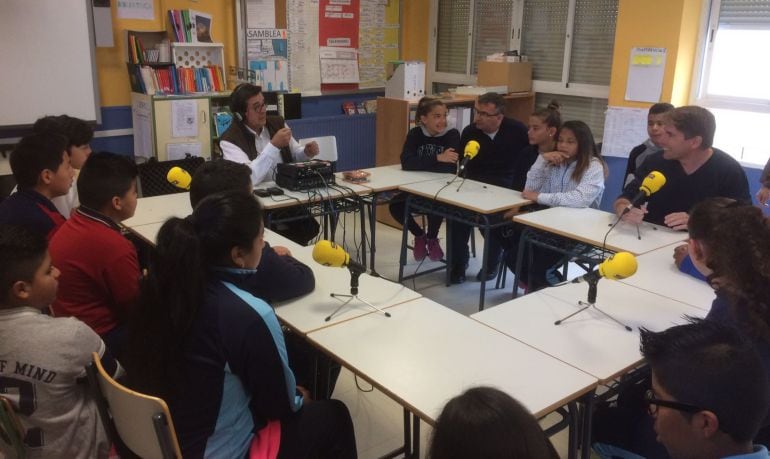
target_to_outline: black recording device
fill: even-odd
[[[275,182],[282,188],[288,189],[294,191],[302,191],[315,188],[324,187],[335,184],[335,179],[332,164],[327,161],[312,160],[312,161],[291,163],[278,163],[277,168]]]

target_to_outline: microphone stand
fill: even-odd
[[[376,311],[381,313],[386,317],[391,317],[390,313],[382,310],[374,305],[358,296],[359,278],[362,273],[357,270],[348,269],[351,275],[350,286],[350,294],[345,294],[331,293],[330,296],[334,298],[348,298],[343,303],[328,316],[325,319],[326,322],[330,321],[339,311],[353,300],[355,299],[363,303]]]
[[[568,319],[592,307],[606,317],[625,328],[628,332],[633,331],[631,327],[621,322],[611,315],[597,307],[596,304],[598,285],[599,278],[588,279],[589,288],[586,302],[582,301],[583,300],[578,301],[578,305],[583,307],[576,311],[554,322],[554,325],[559,325]]]

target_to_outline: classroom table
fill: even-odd
[[[686,316],[704,317],[705,311],[632,286],[604,279],[598,283],[597,307],[633,329],[629,331],[591,307],[557,326],[553,323],[579,309],[578,300],[585,300],[588,287],[585,283],[546,288],[472,315],[472,319],[476,320],[597,378],[601,384],[608,384],[616,378],[628,373],[640,365],[643,359],[639,350],[639,327],[655,331],[660,331],[686,322]],[[591,394],[584,398],[586,404],[582,421],[583,437],[582,457],[588,458],[590,454],[590,434],[592,426],[592,414],[595,395]]]
[[[676,243],[649,252],[637,257],[638,269],[633,276],[620,280],[620,282],[681,302],[706,311],[710,310],[711,305],[715,297],[714,289],[706,282],[679,271],[674,262],[673,258],[674,248],[681,244]]]
[[[614,214],[591,208],[554,207],[515,216],[513,221],[526,226],[520,236],[514,271],[512,298],[516,296],[525,255],[529,253],[531,258],[533,245],[564,254],[569,259],[574,259],[583,264],[586,269],[590,269],[613,252],[625,251],[638,255],[687,239],[687,233],[645,222],[638,226],[621,221],[610,231],[617,218]]]
[[[397,190],[399,186],[414,183],[431,180],[442,179],[450,179],[455,175],[444,173],[438,173],[426,171],[409,171],[403,170],[401,164],[382,166],[371,168],[361,169],[370,174],[367,181],[357,184],[371,190],[371,194],[368,201],[369,207],[369,221],[371,238],[370,251],[370,268],[375,271],[376,241],[376,209],[377,205],[382,204],[379,200],[381,196],[385,193]],[[344,173],[337,173],[338,183],[349,184],[342,177]]]
[[[447,180],[443,178],[434,180],[403,185],[398,189],[410,194],[406,202],[405,214],[408,215],[415,210],[439,215],[447,220],[478,227],[484,238],[484,245],[482,255],[482,266],[479,301],[479,309],[483,310],[485,297],[488,253],[491,230],[512,224],[512,222],[503,220],[495,221],[493,217],[505,211],[533,203],[523,198],[519,191],[509,189],[476,181],[459,178]],[[405,225],[402,231],[402,242],[399,271],[399,282],[417,275],[404,277],[403,273],[406,263],[408,230]],[[450,286],[450,269],[453,259],[451,247],[452,225],[447,224],[447,249],[446,284]],[[426,274],[435,270],[427,270],[419,274]]]
[[[627,251],[637,256],[665,246],[687,239],[688,235],[683,231],[675,231],[666,227],[645,222],[638,226],[621,221],[608,235],[607,233],[611,226],[618,219],[615,214],[591,208],[552,207],[547,209],[515,216],[513,221],[533,228],[542,230],[597,247],[604,247],[612,252]]]
[[[350,277],[348,269],[323,266],[315,262],[312,257],[313,246],[291,249],[293,257],[311,267],[315,278],[316,289],[306,295],[274,305],[276,313],[283,323],[300,335],[304,336],[313,331],[371,313],[378,315],[384,320],[392,320],[392,317],[385,317],[381,312],[376,312],[363,302],[354,299],[333,316],[329,321],[324,320],[341,305],[344,300],[332,297],[331,293],[350,294]],[[414,291],[401,284],[376,276],[361,274],[359,278],[359,297],[380,309],[387,310],[393,306],[422,297],[420,293]]]
[[[415,449],[419,447],[419,418],[432,425],[448,400],[469,388],[483,385],[496,387],[514,397],[537,417],[541,417],[593,391],[597,382],[596,378],[482,324],[426,298],[421,298],[389,308],[392,318],[386,318],[378,314],[369,314],[309,333],[307,338],[355,373],[360,375],[411,412],[414,418],[412,439]]]
[[[131,227],[153,223],[160,223],[164,222],[171,217],[176,217],[183,218],[192,213],[192,209],[188,192],[177,193],[150,197],[143,198],[139,198],[137,204],[134,216],[121,222],[124,226]]]

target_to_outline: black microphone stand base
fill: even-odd
[[[554,325],[560,325],[567,320],[588,309],[592,308],[619,325],[623,327],[629,332],[633,331],[631,327],[621,322],[611,315],[599,308],[596,304],[596,296],[598,279],[588,281],[589,284],[588,301],[578,301],[578,305],[583,307],[576,311],[554,322]]]
[[[357,300],[368,306],[373,310],[382,314],[386,317],[391,317],[391,313],[387,312],[358,296],[358,280],[361,273],[354,271],[350,271],[351,277],[351,281],[350,294],[331,293],[330,296],[334,298],[347,298],[344,302],[328,316],[325,319],[326,322],[330,321],[340,310],[354,300]]]

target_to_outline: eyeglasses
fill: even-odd
[[[673,401],[661,400],[656,398],[654,392],[650,389],[645,392],[644,400],[648,407],[648,413],[652,416],[656,416],[658,411],[658,407],[661,406],[689,413],[696,413],[704,410],[701,408],[696,406]]]
[[[497,116],[501,114],[500,112],[490,113],[479,110],[475,110],[475,112],[478,116],[489,117],[493,117]]]
[[[267,105],[263,103],[261,104],[254,104],[252,105],[252,109],[258,112],[260,112],[264,110],[267,110]]]

